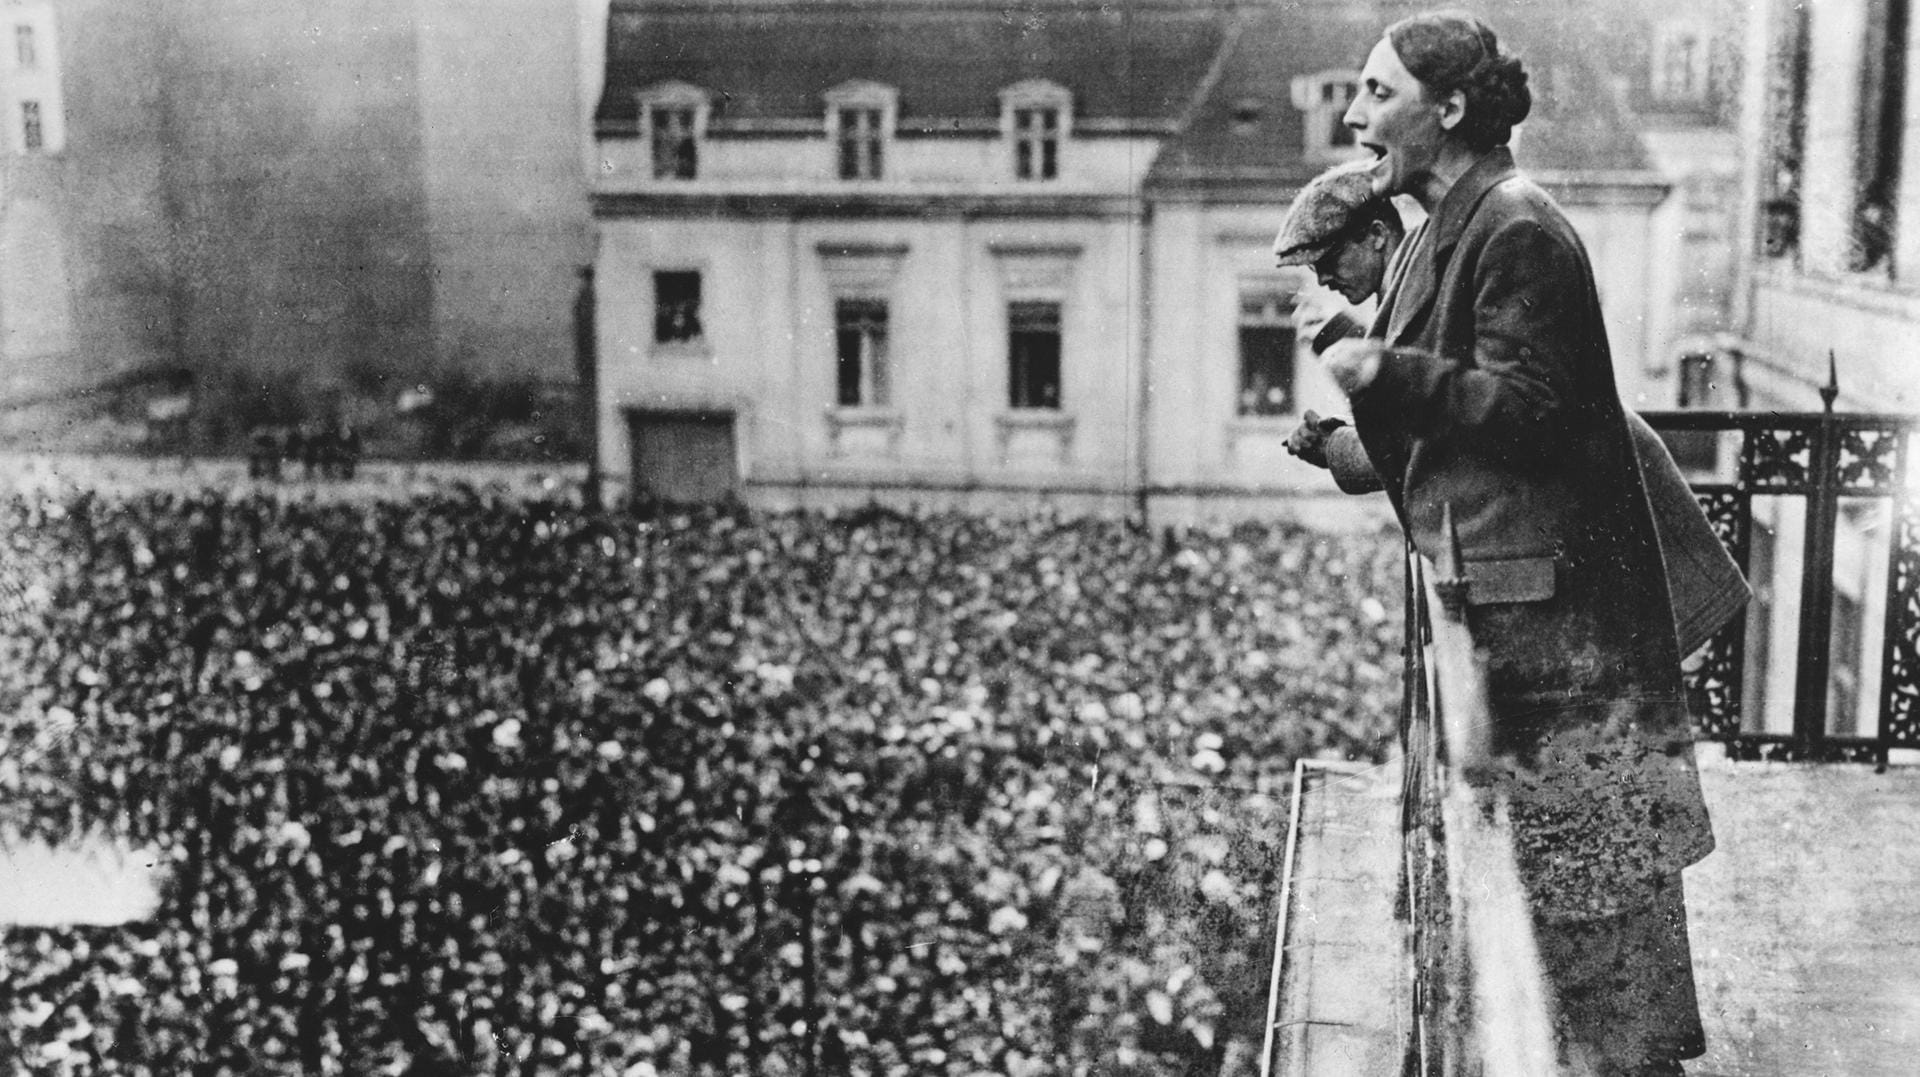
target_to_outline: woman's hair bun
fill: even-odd
[[[1461,92],[1466,98],[1466,116],[1454,133],[1478,153],[1509,142],[1512,129],[1531,113],[1532,97],[1523,61],[1503,49],[1493,29],[1476,16],[1463,12],[1432,12],[1410,17],[1389,27],[1385,36],[1404,65],[1433,96]]]

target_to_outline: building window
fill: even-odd
[[[1766,140],[1761,246],[1767,257],[1782,258],[1796,254],[1799,248],[1800,200],[1806,133],[1809,56],[1809,16],[1806,5],[1790,0],[1775,0],[1772,41],[1769,50],[1766,93]]]
[[[1655,101],[1664,105],[1700,105],[1708,99],[1710,84],[1710,38],[1704,26],[1690,19],[1665,22],[1657,27],[1650,74],[1652,95]]]
[[[1330,82],[1320,85],[1319,123],[1322,133],[1323,145],[1332,149],[1345,149],[1355,145],[1355,132],[1344,123],[1344,116],[1357,92],[1357,85],[1354,81]]]
[[[654,339],[657,344],[692,344],[703,339],[701,316],[701,274],[697,271],[678,270],[654,272]]]
[[[1302,150],[1308,159],[1319,161],[1339,160],[1350,156],[1356,144],[1355,133],[1344,122],[1345,116],[1358,91],[1357,74],[1350,71],[1327,71],[1295,79],[1291,88],[1294,105],[1302,112],[1303,130]]]
[[[1240,374],[1237,413],[1242,416],[1275,416],[1288,414],[1292,409],[1295,372],[1296,339],[1292,319],[1294,303],[1292,294],[1277,288],[1245,291],[1241,298],[1238,332]]]
[[[1059,409],[1061,405],[1061,361],[1062,351],[1061,306],[1056,302],[1018,301],[1009,304],[1009,404],[1014,409]]]
[[[648,114],[654,179],[695,179],[697,166],[697,108],[687,105],[662,105],[649,107]]]
[[[890,396],[888,361],[888,305],[882,298],[838,299],[835,312],[837,360],[838,404],[845,407],[881,407],[888,404]]]
[[[1869,0],[1866,39],[1862,60],[1859,124],[1857,131],[1858,161],[1848,268],[1857,271],[1879,270],[1892,276],[1900,158],[1902,150],[1908,10],[1907,0]]]
[[[879,179],[882,174],[884,130],[884,113],[881,108],[839,108],[838,115],[839,176],[843,179]]]
[[[1700,351],[1689,351],[1680,357],[1679,399],[1678,403],[1681,408],[1703,408],[1713,406],[1716,398],[1715,356],[1710,352]]]
[[[833,87],[825,92],[825,134],[836,154],[836,172],[844,180],[877,180],[883,176],[887,151],[898,113],[898,91],[891,86],[864,80],[852,80]]]
[[[1014,175],[1021,180],[1047,181],[1059,178],[1064,148],[1072,133],[1072,94],[1063,86],[1046,80],[1036,79],[1015,84],[1001,90],[1001,132],[1012,150]]]
[[[21,101],[22,143],[26,152],[41,152],[45,146],[45,136],[40,102],[33,100]]]
[[[22,69],[32,69],[38,65],[38,52],[33,25],[15,25],[15,42],[17,66]]]
[[[1051,180],[1058,176],[1059,132],[1059,111],[1052,108],[1020,108],[1014,110],[1014,133],[1017,177],[1023,179]]]

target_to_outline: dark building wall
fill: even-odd
[[[299,3],[250,0],[48,0],[0,7],[0,21],[27,8],[52,10],[66,143],[54,153],[20,153],[0,123],[0,436],[57,444],[65,416],[21,418],[30,407],[115,381],[128,372],[186,369],[194,376],[194,440],[203,447],[230,447],[253,424],[316,419],[339,407],[366,429],[392,428],[388,452],[437,444],[394,410],[404,386],[465,386],[440,398],[473,401],[475,385],[576,382],[574,315],[580,268],[591,260],[580,87],[581,22],[575,5],[504,0],[333,0]],[[0,122],[17,113],[10,51],[0,53]],[[111,409],[138,425],[138,399]],[[9,24],[0,48],[14,48]]]
[[[429,251],[433,266],[436,349],[439,362],[496,378],[575,381],[573,312],[581,267],[591,261],[590,224],[582,150],[585,125],[579,113],[579,28],[568,4],[527,5],[523,0],[416,0],[419,84]]]
[[[57,55],[66,143],[56,152],[31,156],[6,149],[0,168],[0,330],[0,400],[11,401],[56,393],[171,360],[173,336],[169,299],[171,268],[161,189],[163,154],[153,125],[162,81],[159,59],[152,46],[160,21],[154,7],[101,0],[67,0],[53,5],[55,41],[43,51]]]
[[[168,210],[175,240],[176,302],[182,360],[202,375],[201,435],[219,441],[253,421],[308,416],[340,399],[376,400],[431,366],[433,308],[414,21],[405,7],[390,0],[331,0],[326,4],[262,5],[246,0],[171,0],[165,32],[165,98],[161,108]]]

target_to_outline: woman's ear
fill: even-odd
[[[1439,123],[1443,130],[1453,130],[1463,121],[1467,107],[1466,97],[1463,90],[1455,90],[1437,102],[1439,113]]]

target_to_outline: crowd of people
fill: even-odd
[[[1381,755],[1399,703],[1399,544],[1386,536],[1328,536],[1275,524],[1166,534],[1126,522],[897,513],[628,515],[458,491],[409,502],[347,503],[210,493],[13,498],[2,505],[6,591],[0,626],[0,834],[64,843],[89,834],[154,849],[169,869],[157,917],[116,927],[8,928],[0,958],[0,1074],[1082,1074],[1239,1072],[1254,1064],[1288,780],[1295,758]]]

